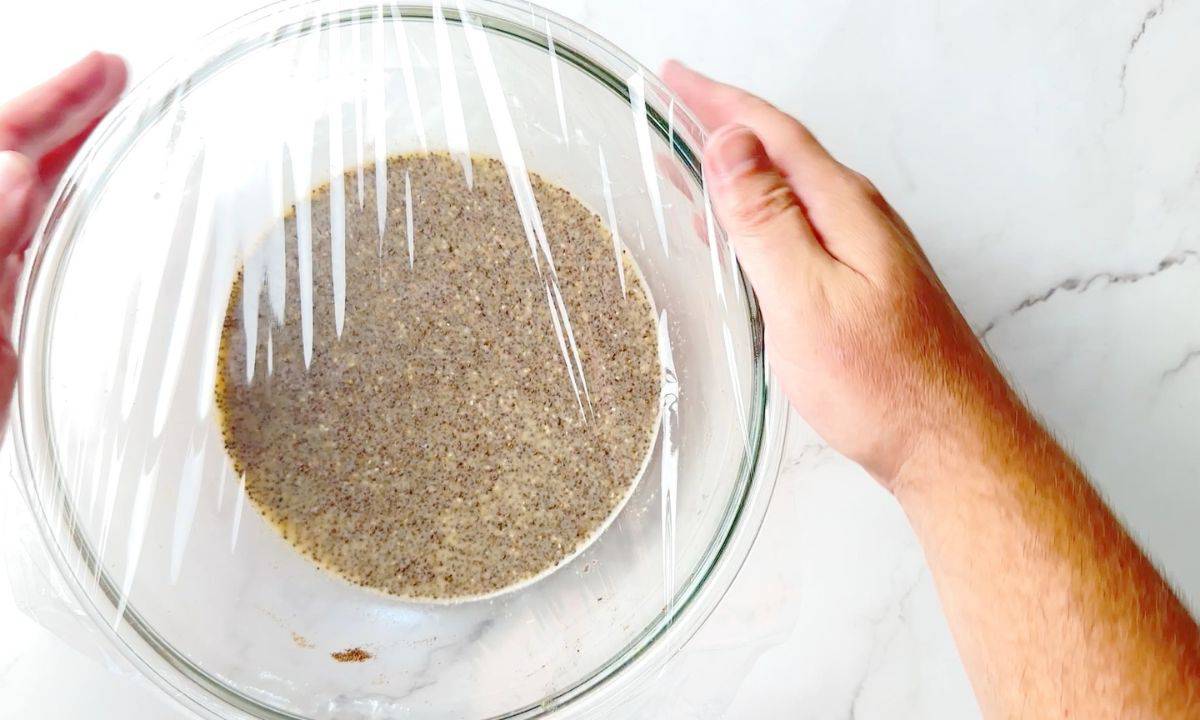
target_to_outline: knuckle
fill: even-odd
[[[14,149],[8,149],[2,144],[4,139],[0,134],[0,151],[11,156],[10,160],[15,161],[15,170],[22,175],[36,179],[38,171],[37,166],[29,157],[18,150]]]
[[[852,169],[846,168],[845,175],[845,183],[850,190],[868,198],[875,198],[880,197],[880,193],[878,189],[871,180],[864,175]]]
[[[733,207],[734,219],[738,226],[750,229],[760,228],[773,224],[780,218],[794,212],[799,212],[799,208],[790,189],[782,183],[776,183],[764,191],[748,193],[740,197]]]
[[[55,105],[59,107],[72,108],[83,106],[96,94],[97,87],[92,85],[71,85],[67,87],[59,90],[55,99]]]
[[[749,120],[753,118],[760,117],[767,112],[778,112],[777,108],[766,100],[757,96],[744,91],[737,99],[735,103],[735,116],[744,120]]]
[[[745,113],[759,108],[764,101],[757,97],[747,92],[742,92],[737,97],[735,101],[735,107],[739,114]]]
[[[18,141],[17,134],[9,126],[6,122],[0,119],[0,151],[11,150],[16,149],[18,145]]]

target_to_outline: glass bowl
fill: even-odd
[[[13,424],[24,489],[52,555],[84,609],[139,671],[202,716],[274,718],[393,717],[468,718],[570,716],[613,707],[628,700],[699,627],[733,580],[758,530],[775,481],[786,429],[786,404],[768,377],[759,311],[707,201],[699,159],[704,131],[653,75],[596,35],[535,5],[480,0],[453,6],[335,2],[273,4],[223,27],[161,68],[131,92],[95,132],[63,179],[30,251],[13,323],[21,361]],[[454,604],[410,602],[353,585],[302,558],[255,509],[224,450],[212,398],[220,330],[231,284],[263,236],[283,232],[282,213],[293,206],[302,217],[308,190],[329,180],[331,172],[422,149],[449,151],[469,170],[471,153],[502,158],[518,191],[528,170],[566,189],[602,218],[633,258],[656,305],[663,376],[659,430],[641,478],[604,532],[551,573],[495,597]],[[366,662],[335,663],[332,653],[362,648]],[[345,189],[348,208],[357,190],[351,174]]]

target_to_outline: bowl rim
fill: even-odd
[[[303,716],[272,706],[217,679],[174,648],[121,597],[118,583],[101,570],[88,540],[74,522],[66,488],[47,401],[46,362],[62,273],[70,256],[76,231],[110,172],[144,131],[168,112],[172,102],[236,59],[264,46],[327,27],[365,22],[381,9],[386,17],[402,16],[406,20],[432,20],[434,3],[364,4],[341,0],[332,9],[328,0],[278,0],[219,26],[158,67],[128,93],[103,121],[65,172],[32,241],[13,310],[14,345],[21,357],[11,425],[19,470],[18,484],[36,519],[40,535],[74,599],[118,651],[144,676],[191,711],[212,718],[229,717],[229,710],[247,717],[305,720]],[[758,303],[740,268],[735,279],[744,293],[753,349],[752,378],[755,391],[748,408],[747,442],[736,485],[718,531],[688,579],[662,611],[610,660],[543,701],[514,709],[494,718],[540,718],[564,710],[610,707],[629,698],[629,692],[652,679],[652,672],[677,652],[706,620],[735,579],[758,533],[775,484],[788,427],[787,404],[769,372]],[[653,73],[598,34],[550,10],[517,0],[466,0],[469,16],[486,30],[547,49],[547,34],[512,17],[518,13],[542,19],[553,33],[556,54],[630,103],[627,82],[596,56],[641,75],[648,86],[673,103],[676,117],[688,121],[702,143],[704,128]],[[704,181],[698,153],[679,132],[650,102],[647,92],[647,122],[703,189]],[[47,468],[56,493],[45,498],[36,468]],[[442,9],[446,23],[462,24],[458,8]],[[147,103],[140,97],[154,94],[163,78],[169,81],[159,100]],[[83,172],[99,167],[100,175],[84,179]],[[103,611],[117,608],[116,623]],[[96,163],[100,148],[111,154]],[[112,154],[113,139],[122,143]]]

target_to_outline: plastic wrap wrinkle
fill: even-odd
[[[294,221],[296,236],[298,285],[300,297],[301,331],[304,359],[306,368],[311,364],[313,349],[313,322],[314,304],[311,201],[313,152],[315,129],[314,118],[302,113],[299,117],[293,119],[294,124],[287,140],[287,149],[291,162],[294,204]],[[297,75],[314,74],[317,68],[320,35],[314,33],[306,43],[303,39],[299,45],[297,61],[294,70]],[[295,92],[302,92],[298,83]]]
[[[254,248],[248,248],[243,251],[243,285],[241,314],[244,328],[246,355],[246,383],[253,382],[256,363],[255,359],[258,342],[258,327],[260,300],[266,277],[266,269],[263,253]]]
[[[715,230],[715,224],[707,184],[704,185],[702,196],[704,207],[704,213],[706,236],[708,246],[715,291],[723,309],[727,308],[719,254],[718,241]]]
[[[180,476],[180,482],[177,498],[170,566],[170,577],[172,585],[178,581],[184,555],[190,535],[200,495],[207,436],[202,436],[198,446],[193,446],[185,457]]]
[[[158,291],[157,284],[152,282],[142,282],[132,291],[136,299],[134,306],[127,308],[127,317],[132,320],[131,334],[121,351],[124,368],[122,390],[118,396],[120,403],[120,418],[127,421],[131,413],[139,379],[151,322],[150,312],[142,309],[148,307]]]
[[[125,567],[121,582],[119,600],[114,618],[111,623],[114,628],[118,627],[123,619],[143,548],[144,539],[149,520],[150,505],[157,487],[159,476],[159,467],[157,463],[148,470],[140,472],[131,511],[131,520],[126,539]]]
[[[335,333],[340,338],[344,326],[346,293],[345,260],[345,247],[346,241],[343,112],[344,108],[341,93],[344,78],[340,36],[341,28],[335,25],[329,33],[329,56],[328,63],[330,102],[328,114],[329,120],[330,234],[331,284],[333,294]],[[253,373],[254,355],[248,351],[247,358],[248,372]],[[251,342],[248,330],[247,343]],[[243,292],[251,292],[248,286]]]
[[[88,458],[92,460],[90,478],[88,485],[86,518],[94,519],[103,478],[114,451],[115,438],[110,442],[106,442],[102,434],[93,446],[89,448]],[[78,498],[83,497],[82,488],[76,487],[74,496]]]
[[[269,301],[275,325],[283,325],[285,320],[286,292],[286,267],[285,228],[284,217],[287,210],[284,191],[285,175],[283,162],[287,151],[286,143],[276,151],[268,151],[267,162],[267,169],[272,217],[265,243],[267,284]]]
[[[169,337],[162,371],[155,395],[155,407],[153,423],[153,434],[156,438],[162,432],[170,405],[177,387],[184,356],[185,346],[204,268],[207,263],[213,209],[216,193],[213,180],[205,174],[206,152],[202,149],[197,152],[188,176],[199,188],[189,216],[184,188],[180,188],[185,201],[180,204],[175,230],[176,242],[187,242],[187,252],[183,275],[175,296],[173,319],[168,326]],[[137,378],[134,384],[140,387],[143,379]],[[143,351],[143,356],[150,351],[148,345]],[[156,303],[151,312],[161,306]],[[160,291],[169,289],[160,285]]]
[[[731,389],[734,399],[743,444],[748,453],[749,450],[749,436],[744,405],[738,380],[738,368],[735,351],[731,335],[727,324],[722,326],[723,338],[723,344],[727,363],[731,376]]]
[[[373,55],[370,70],[372,108],[371,117],[374,130],[373,135],[375,192],[377,220],[380,248],[382,249],[384,241],[387,213],[388,182],[387,161],[386,110],[383,70],[386,60],[384,37],[384,3],[377,5],[375,19],[371,24],[373,32],[371,51]]]
[[[670,255],[660,187],[656,171],[647,115],[644,77],[640,69],[626,79],[640,159],[647,192],[653,213],[657,231],[665,257]]]
[[[152,197],[151,222],[154,226],[170,227],[179,208],[171,202],[179,198],[187,178],[187,173],[172,172],[178,165],[178,156],[188,154],[179,151],[179,144],[183,131],[183,124],[186,114],[182,99],[183,85],[179,85],[172,93],[167,115],[172,117],[172,125],[165,143],[163,163],[156,184],[156,190]],[[136,319],[125,368],[124,391],[121,396],[122,419],[127,420],[132,410],[134,395],[139,383],[143,360],[146,353],[152,314],[152,300],[159,291],[158,284],[162,278],[149,277],[143,280],[136,289],[138,299],[133,311]]]
[[[67,469],[68,477],[75,478],[68,490],[68,497],[79,498],[82,483],[85,458],[95,458],[96,456],[92,454],[95,450],[95,438],[85,441],[82,434],[73,439],[68,438],[68,446],[74,454],[69,456],[75,458]],[[67,530],[73,533],[77,524],[77,513],[72,513]]]
[[[393,12],[394,20],[391,24],[393,29],[408,104],[421,149],[427,152],[428,146],[424,124],[424,119],[414,72],[409,42],[402,17],[399,5],[393,5]]]
[[[560,73],[559,61],[554,41],[549,18],[545,18],[545,28],[552,81],[554,86],[556,106],[559,119],[563,145],[570,145],[570,139],[567,124],[564,97]]]
[[[624,267],[623,253],[614,204],[611,183],[608,172],[606,159],[602,147],[597,147],[607,220],[613,242],[615,263],[621,290],[623,297],[627,292]]]
[[[554,292],[555,306],[562,319],[563,326],[566,332],[567,339],[579,378],[579,382],[582,387],[586,402],[590,411],[594,414],[590,392],[588,387],[580,354],[571,323],[570,317],[557,282],[551,282],[550,285]]]
[[[673,437],[679,421],[679,400],[680,386],[674,363],[667,312],[664,308],[659,314],[658,331],[658,344],[664,379],[661,394],[661,486],[660,490],[663,564],[664,610],[668,613],[674,601],[675,587],[675,536],[678,486],[678,447]]]
[[[116,502],[116,477],[121,466],[121,459],[125,449],[118,434],[113,430],[104,445],[104,454],[101,461],[96,463],[96,484],[91,486],[88,507],[88,518],[93,521],[101,520],[101,533],[107,533],[108,525],[112,524],[113,506]],[[101,513],[100,517],[96,517],[97,508]],[[97,501],[102,498],[103,502],[97,505]]]
[[[102,511],[99,548],[94,557],[97,566],[92,569],[98,571],[98,565],[106,555],[107,544],[111,529],[114,512],[116,508],[116,501],[120,478],[120,473],[124,465],[128,445],[114,437],[113,446],[112,460],[108,467],[104,489],[104,501],[102,507]]]
[[[468,190],[473,186],[473,174],[469,146],[462,105],[446,21],[443,12],[442,3],[438,0],[432,0],[433,24],[442,96],[442,110],[444,115],[447,144],[452,155],[458,159],[462,166]]]
[[[356,163],[356,193],[357,201],[360,211],[365,207],[365,195],[364,191],[365,179],[365,133],[364,128],[366,111],[364,94],[362,89],[363,53],[362,45],[363,23],[356,21],[351,24],[352,78],[355,91],[354,96],[355,120],[354,118]],[[318,34],[313,38],[319,38]]]
[[[228,289],[233,283],[240,250],[232,228],[227,227],[226,213],[233,210],[228,208],[214,214],[212,224],[211,257],[208,262],[209,279],[208,294],[208,310],[202,321],[206,326],[204,330],[204,342],[201,349],[203,361],[200,380],[196,392],[196,417],[201,420],[208,416],[214,401],[213,388],[216,382],[218,357],[220,353],[220,340],[228,298]],[[229,198],[230,203],[236,202],[239,198]]]
[[[741,278],[736,255],[736,250],[727,236],[725,241],[726,257],[729,270],[729,274],[733,281],[734,293],[735,301],[742,302],[742,289],[740,279]]]
[[[563,334],[563,330],[556,312],[551,312],[551,318],[563,359],[569,381],[582,419],[586,420],[586,415],[576,379],[572,368]],[[548,305],[553,309],[553,302],[550,296],[550,290],[548,284],[544,288]]]
[[[266,364],[267,368],[267,376],[270,377],[273,373],[274,364],[273,359],[273,332],[270,326],[268,325],[266,350],[267,350]]]
[[[415,264],[414,250],[414,223],[410,173],[406,168],[405,172],[404,199],[405,203],[406,237],[409,265],[411,270]]]
[[[222,465],[222,470],[217,483],[216,506],[218,512],[223,508],[226,489],[231,473],[231,464],[225,461]]]
[[[239,484],[234,508],[233,517],[230,534],[230,553],[234,552],[236,548],[239,535],[240,526],[244,507],[246,491],[246,477],[244,472],[239,477]]]

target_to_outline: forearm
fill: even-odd
[[[963,406],[948,415],[948,426],[931,435],[938,439],[918,449],[903,469],[894,488],[924,548],[950,625],[984,712],[991,717],[1036,716],[1083,717],[1122,716],[1192,717],[1200,713],[1200,635],[1192,618],[1115,519],[1075,464],[1010,394],[994,397],[985,410]]]

